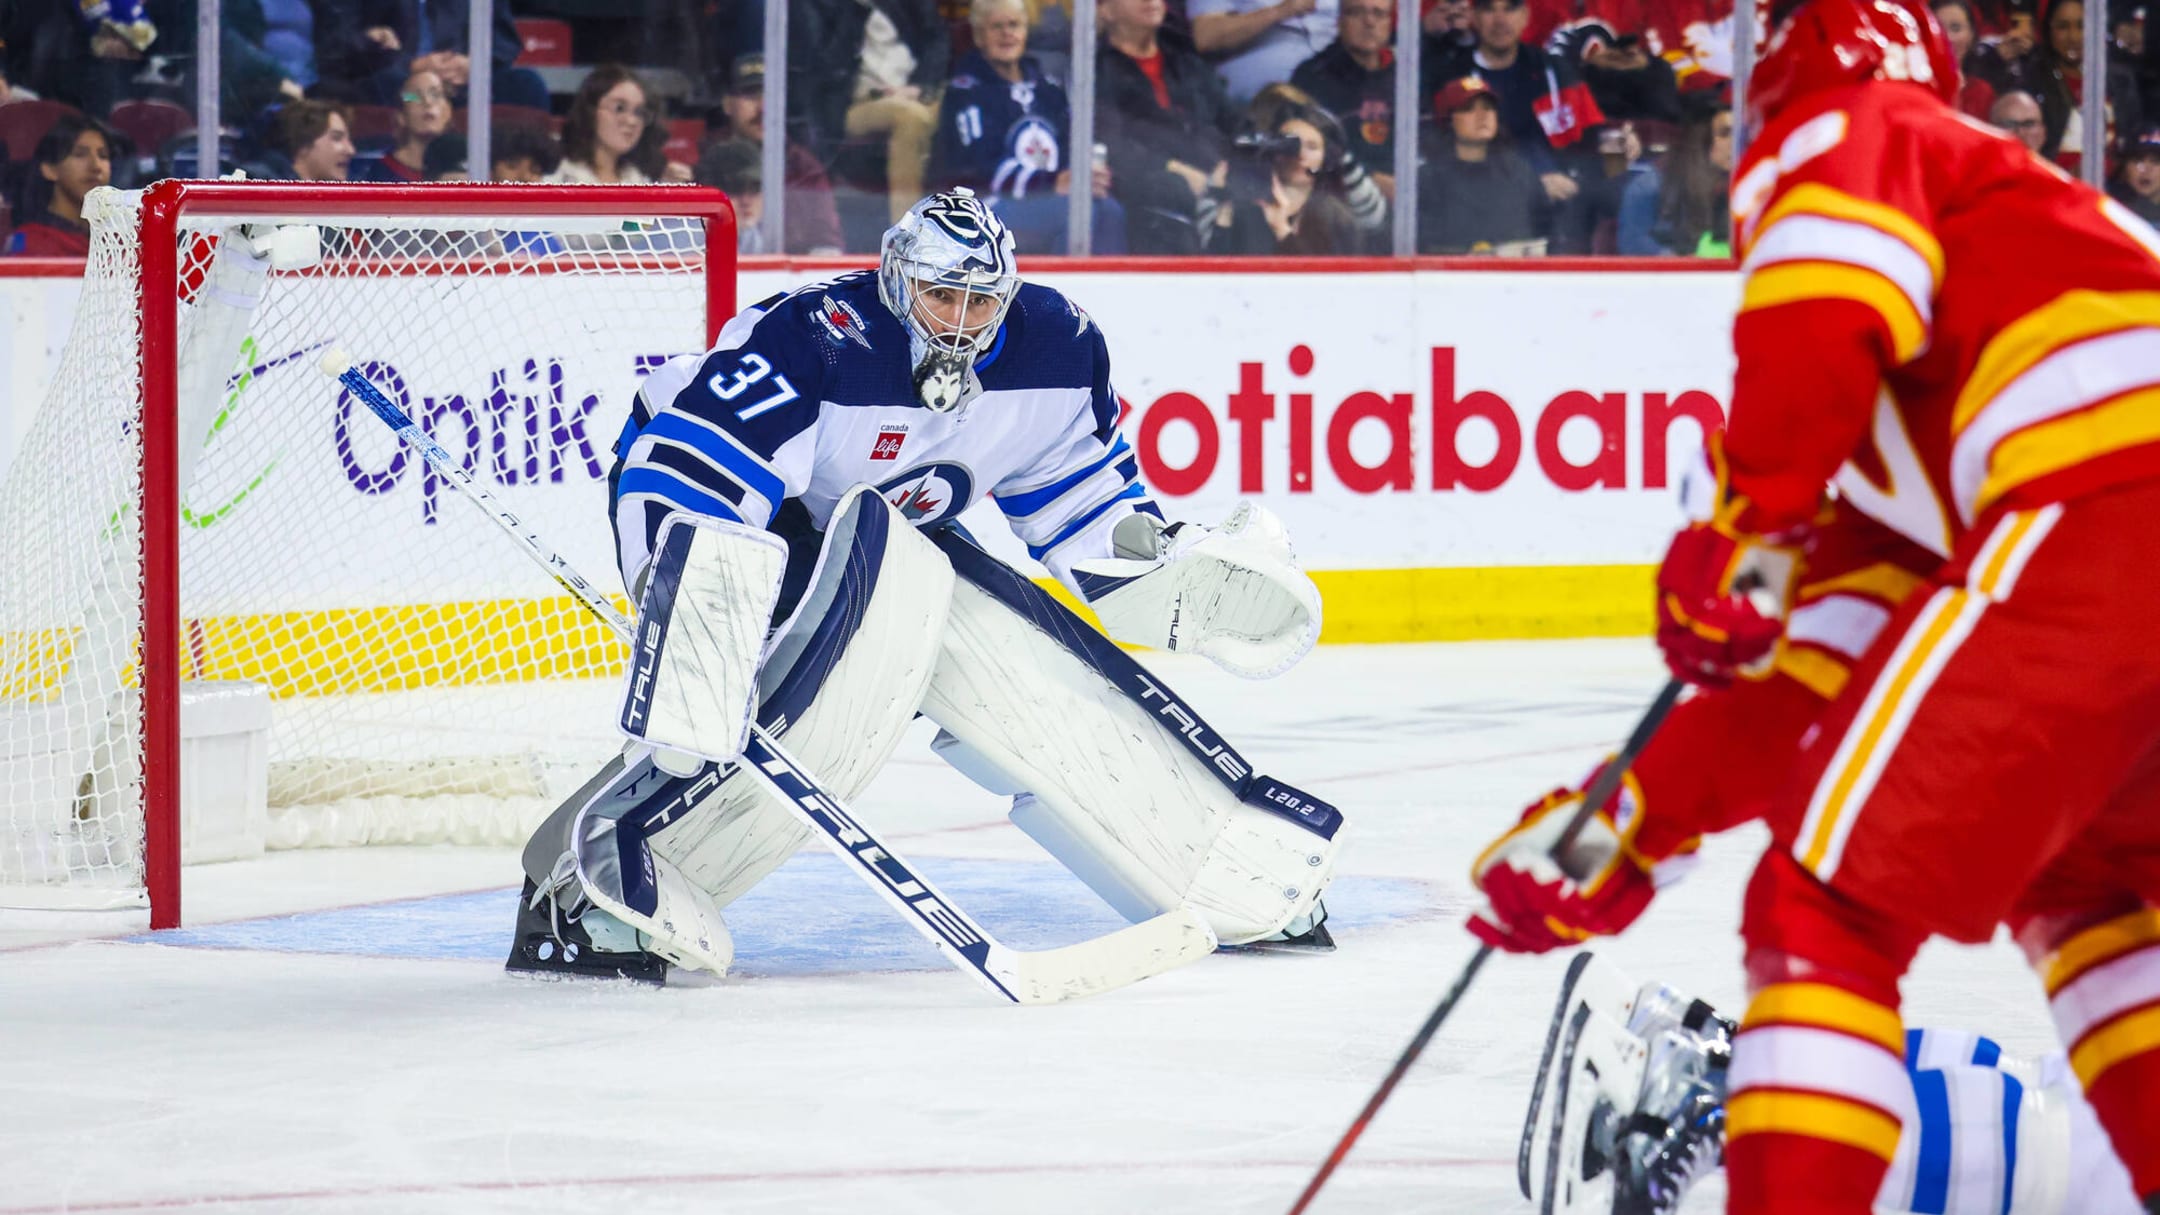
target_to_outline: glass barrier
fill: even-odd
[[[248,0],[105,0],[21,8],[0,45],[0,200],[11,228],[69,222],[72,195],[88,184],[240,170],[254,177],[326,180],[700,181],[726,189],[739,203],[742,253],[872,255],[891,220],[926,190],[965,185],[992,199],[1026,252],[1199,256],[1416,254],[1722,256],[1730,246],[1724,189],[1744,132],[1733,121],[1756,33],[1727,0],[1646,6],[1625,0],[1031,0],[447,0],[319,4]],[[2043,25],[2021,0],[1947,0],[1935,8],[1966,70],[1959,107],[2160,219],[2160,88],[2139,12],[2057,0]],[[76,141],[40,151],[53,130]]]

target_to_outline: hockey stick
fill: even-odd
[[[1378,1111],[1448,1017],[1494,949],[1491,945],[1481,943],[1456,979],[1294,1203],[1288,1215],[1302,1215],[1323,1186],[1350,1151]],[[1591,818],[1616,793],[1622,779],[1676,703],[1686,685],[1677,679],[1667,682],[1632,731],[1617,755],[1598,775],[1551,851],[1556,858],[1567,851]]]
[[[1050,950],[1023,951],[999,943],[915,868],[891,850],[761,726],[754,725],[738,766],[813,830],[953,965],[975,977],[995,994],[1019,1004],[1044,1004],[1115,989],[1180,966],[1215,951],[1215,933],[1197,911],[1184,906],[1100,937]],[[575,598],[629,645],[634,626],[618,609],[351,364],[342,351],[332,350],[321,359],[321,368],[367,406],[442,477],[457,487]]]

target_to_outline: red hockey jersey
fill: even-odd
[[[1731,195],[1743,293],[1734,336],[1738,364],[1726,444],[1734,489],[1753,503],[1746,524],[1769,531],[1809,519],[1833,476],[1848,502],[1940,554],[1994,507],[2037,505],[2160,474],[2160,236],[2124,208],[2034,157],[2009,136],[1956,113],[1914,84],[1873,82],[1806,95],[1765,127],[1738,167]]]

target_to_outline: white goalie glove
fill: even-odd
[[[635,638],[618,725],[634,744],[652,748],[656,765],[677,776],[694,773],[702,760],[725,762],[741,754],[755,712],[760,664],[787,557],[786,544],[772,534],[737,523],[676,512],[664,520],[639,589]]]
[[[1112,535],[1116,557],[1075,562],[1072,569],[1109,636],[1119,641],[1206,656],[1229,673],[1258,680],[1283,673],[1310,651],[1319,634],[1323,614],[1318,589],[1299,566],[1281,522],[1263,507],[1249,501],[1240,504],[1220,527],[1209,529],[1189,522],[1166,526],[1152,515],[1137,513],[1119,522]]]

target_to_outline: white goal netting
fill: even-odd
[[[611,725],[620,646],[316,364],[326,347],[340,347],[422,426],[599,585],[614,582],[605,482],[613,442],[644,370],[707,344],[707,274],[732,274],[731,249],[706,266],[704,221],[684,215],[493,215],[468,187],[456,215],[428,205],[424,189],[385,190],[382,211],[364,218],[253,213],[225,186],[213,214],[183,209],[170,237],[148,236],[143,196],[106,190],[92,197],[93,246],[69,341],[46,399],[0,487],[0,907],[98,908],[145,905],[145,785],[177,766],[184,845],[192,814],[242,781],[249,715],[266,715],[268,845],[462,840],[511,843],[619,744]],[[143,410],[163,378],[176,384],[178,585],[142,557],[145,501],[165,480],[140,475]],[[163,680],[182,688],[180,764],[163,765],[143,748],[143,694]],[[144,604],[165,595],[178,605],[177,670],[144,661]],[[176,340],[146,336],[145,305],[164,292],[179,303]],[[238,252],[243,241],[269,253],[267,274]],[[171,274],[145,244],[173,240]],[[551,188],[524,187],[520,209]]]

